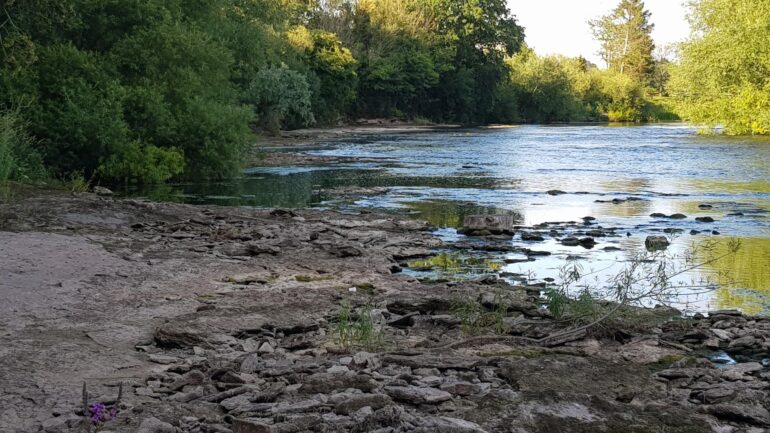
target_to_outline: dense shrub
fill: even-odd
[[[310,87],[305,76],[299,72],[284,68],[267,68],[257,74],[249,87],[244,97],[244,101],[252,105],[262,125],[273,133],[277,133],[282,125],[301,126],[306,126],[315,122],[312,110]]]
[[[0,183],[8,180],[21,181],[31,181],[46,178],[46,173],[41,156],[35,148],[33,140],[28,134],[18,112],[0,112]]]

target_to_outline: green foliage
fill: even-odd
[[[452,305],[451,310],[453,315],[460,320],[462,333],[466,335],[472,335],[478,333],[480,329],[480,321],[483,316],[483,308],[476,298],[468,294],[460,295],[452,299]]]
[[[547,287],[544,291],[544,295],[547,301],[547,307],[548,309],[555,319],[560,320],[563,318],[569,298],[563,291],[553,287]]]
[[[0,112],[0,183],[10,180],[17,181],[32,181],[46,178],[46,173],[41,156],[36,149],[33,139],[29,136],[21,119],[19,113],[12,111]]]
[[[349,49],[343,47],[342,43],[335,34],[320,30],[309,30],[303,26],[299,26],[292,30],[290,37],[295,45],[304,50],[305,60],[310,70],[308,79],[316,79],[317,83],[312,90],[312,110],[316,118],[323,123],[332,123],[349,111],[357,96],[357,63]]]
[[[153,145],[143,145],[135,140],[111,156],[109,160],[101,165],[98,170],[99,174],[108,179],[129,181],[127,180],[139,179],[148,183],[159,183],[164,182],[182,173],[184,169],[185,160],[182,154],[178,149],[172,148],[167,149],[159,148]]]
[[[713,127],[723,125],[727,134],[770,134],[770,44],[768,40],[770,25],[770,3],[763,0],[698,0],[691,3],[691,25],[693,33],[691,39],[681,46],[681,63],[672,70],[671,93],[679,100],[678,109],[686,119]]]
[[[86,192],[90,189],[91,182],[84,177],[82,173],[78,172],[72,172],[65,175],[62,182],[64,186],[68,189],[74,194],[78,194]]]
[[[460,320],[461,328],[461,332],[466,335],[475,335],[486,329],[490,329],[498,334],[504,334],[507,330],[504,321],[508,314],[508,310],[510,302],[505,293],[504,289],[498,288],[494,293],[492,310],[487,310],[478,299],[469,294],[461,294],[452,298],[451,309],[453,316]]]
[[[30,96],[37,102],[30,106],[28,117],[30,121],[30,131],[41,141],[46,162],[55,172],[62,173],[80,169],[90,177],[105,157],[128,142],[129,129],[123,119],[122,106],[124,90],[108,65],[96,55],[68,45],[50,45],[39,50],[40,58],[36,65],[37,85],[36,93]]]
[[[558,56],[539,57],[529,49],[525,49],[506,60],[510,71],[511,88],[505,90],[513,93],[515,97],[508,96],[504,98],[516,100],[520,117],[526,121],[542,123],[597,120],[620,121],[637,121],[650,120],[645,111],[646,102],[644,96],[644,90],[640,84],[626,74],[598,69],[581,58],[569,58]]]
[[[361,307],[356,315],[353,310],[348,299],[344,299],[341,303],[337,314],[334,332],[337,336],[339,346],[344,350],[348,350],[353,347],[362,347],[370,350],[375,349],[382,345],[382,334],[372,317],[373,313],[373,306],[371,302],[368,302]]]
[[[253,106],[263,126],[272,132],[276,134],[283,124],[291,125],[306,126],[315,122],[312,110],[310,87],[304,75],[298,72],[285,68],[268,68],[259,72],[252,82],[247,91],[244,100]]]
[[[601,44],[601,54],[609,70],[630,76],[638,82],[649,83],[654,67],[653,55],[654,45],[651,34],[654,27],[650,22],[650,12],[646,10],[642,0],[620,0],[619,4],[609,14],[589,22],[595,37]]]

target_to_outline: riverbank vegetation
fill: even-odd
[[[722,126],[727,134],[740,135],[751,134],[770,135],[770,3],[765,0],[701,0],[693,4],[690,18],[694,36],[682,45],[681,61],[674,67],[670,88],[680,102],[678,109],[686,119],[711,127]]]
[[[590,22],[608,68],[603,70],[582,58],[540,57],[526,46],[523,30],[504,0],[223,0],[184,2],[177,0],[9,0],[0,13],[0,109],[2,113],[0,152],[0,179],[25,180],[48,176],[120,181],[161,182],[175,178],[221,178],[236,175],[256,129],[271,132],[314,125],[333,125],[349,119],[383,117],[470,125],[501,122],[650,121],[675,119],[668,87],[669,75],[682,103],[677,106],[686,118],[709,124],[724,123],[732,133],[767,133],[770,125],[767,59],[767,6],[757,0],[701,0],[695,3],[693,24],[698,36],[683,46],[681,65],[671,68],[671,58],[653,55],[651,16],[641,0],[622,0],[609,14]],[[719,11],[734,4],[754,12],[736,17]]]

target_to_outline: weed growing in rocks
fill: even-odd
[[[374,309],[372,301],[366,303],[355,312],[351,306],[349,299],[345,299],[341,303],[336,317],[335,332],[339,346],[346,351],[354,347],[361,347],[369,350],[381,347],[383,342],[382,331],[378,326],[373,317]]]
[[[483,308],[476,298],[475,298],[469,294],[455,296],[452,301],[452,313],[456,318],[460,320],[462,333],[465,335],[476,335],[481,329],[480,324],[480,320],[483,314]]]
[[[547,287],[544,291],[546,306],[555,319],[571,321],[583,329],[612,321],[621,321],[627,325],[632,324],[642,315],[644,322],[650,324],[650,315],[646,312],[653,307],[667,307],[658,311],[676,312],[673,307],[683,307],[687,314],[687,304],[682,304],[681,299],[688,296],[696,296],[716,290],[719,286],[712,278],[707,277],[699,280],[680,281],[694,271],[736,254],[740,248],[740,240],[729,240],[723,244],[713,241],[697,247],[693,247],[678,255],[664,251],[644,252],[630,259],[622,270],[604,282],[590,279],[595,272],[585,272],[579,263],[571,263],[561,268],[558,283]],[[721,281],[730,280],[728,275],[719,275]]]
[[[504,320],[508,315],[508,311],[510,302],[503,288],[500,287],[495,290],[492,300],[490,308],[486,308],[480,299],[476,298],[469,294],[457,295],[452,301],[452,313],[460,322],[463,335],[475,335],[486,329],[490,329],[499,334],[503,334],[507,331]]]

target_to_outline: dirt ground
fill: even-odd
[[[501,281],[421,282],[400,271],[407,260],[428,256],[440,243],[422,222],[374,214],[350,215],[327,211],[254,210],[155,203],[82,194],[77,197],[51,193],[0,204],[0,432],[83,431],[82,386],[86,382],[90,401],[112,404],[121,412],[103,431],[130,432],[506,432],[529,433],[564,432],[764,432],[770,425],[770,371],[762,361],[770,349],[770,321],[730,311],[649,326],[643,331],[623,330],[548,340],[570,326],[553,320],[542,306],[538,287],[513,287]],[[497,312],[501,329],[484,325],[469,335],[458,308],[458,299],[469,299],[484,315]],[[743,362],[730,366],[715,365],[703,355],[723,349]],[[124,398],[115,402],[121,383]]]

